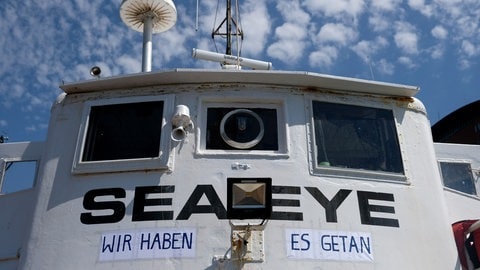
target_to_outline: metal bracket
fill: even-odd
[[[262,262],[265,260],[264,245],[264,234],[262,230],[248,226],[244,229],[233,229],[231,243],[232,241],[231,254],[231,259],[240,261],[245,262]]]
[[[248,164],[241,164],[237,162],[231,165],[232,170],[247,170],[251,168],[252,167]]]

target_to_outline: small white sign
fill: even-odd
[[[182,257],[195,257],[196,243],[196,230],[191,228],[185,228],[179,229],[175,228],[169,229],[161,228],[163,229],[156,229],[128,231],[109,232],[101,235],[99,253],[99,261],[125,260],[144,259]]]
[[[331,231],[321,230],[296,229],[285,229],[287,257],[294,259],[313,259],[328,260],[351,261],[374,261],[373,252],[373,247],[372,238],[370,233],[358,232]]]

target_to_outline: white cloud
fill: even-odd
[[[275,29],[275,36],[281,39],[287,39],[300,40],[304,39],[307,35],[307,30],[300,25],[291,23],[285,23]]]
[[[465,40],[462,43],[461,47],[462,51],[467,57],[471,57],[475,56],[478,52],[478,50],[475,45],[470,42],[471,41]]]
[[[281,26],[276,28],[275,33],[275,37],[278,38],[278,41],[269,46],[267,50],[267,54],[286,63],[291,63],[297,61],[303,54],[306,44],[305,38],[307,35],[306,29],[297,24],[290,23],[286,23]]]
[[[176,28],[161,34],[157,35],[156,40],[155,47],[153,53],[153,61],[152,65],[156,65],[159,69],[164,69],[169,66],[166,63],[170,61],[176,57],[188,57],[190,54],[190,48],[186,47],[187,37],[193,35],[193,29],[189,28],[185,29],[183,32],[181,28]]]
[[[126,55],[124,55],[119,57],[116,61],[116,62],[119,66],[119,67],[123,72],[121,73],[131,74],[135,73],[139,73],[141,71],[141,67],[142,65],[141,60],[138,59],[138,57],[136,58]]]
[[[462,0],[433,0],[434,4],[439,11],[443,12],[447,12],[449,16],[458,17],[458,16],[462,16],[462,13],[464,13],[462,1],[466,2]]]
[[[448,30],[443,27],[444,26],[438,25],[431,30],[431,32],[432,36],[438,39],[443,40],[447,38],[448,34]]]
[[[346,14],[351,16],[355,18],[361,15],[364,9],[365,5],[364,0],[334,0],[336,1],[328,0],[305,0],[304,5],[310,10],[314,12],[321,12],[328,16],[336,17],[340,18]]]
[[[448,5],[456,5],[462,2],[464,0],[435,0],[433,1],[437,3],[438,4],[450,6]]]
[[[423,51],[430,53],[431,59],[439,59],[445,56],[450,51],[445,48],[454,48],[452,51],[459,53],[456,57],[460,58],[458,68],[461,70],[472,67],[472,57],[479,55],[480,49],[477,44],[480,44],[480,39],[478,33],[480,33],[480,26],[479,17],[480,1],[474,0],[434,0],[430,1],[420,0],[409,0],[408,3],[412,9],[419,11],[430,19],[435,25],[430,32],[431,36],[442,42]],[[408,39],[404,39],[402,44],[397,44],[406,54],[412,54],[415,50],[414,42],[415,37],[411,36],[410,43],[408,43]],[[408,33],[414,33],[410,30],[407,30]],[[417,46],[419,37],[417,34]],[[417,47],[417,50],[422,50]]]
[[[288,40],[283,40],[275,43],[268,47],[267,52],[268,55],[281,61],[288,64],[292,64],[298,60],[302,57],[305,46],[304,42],[291,39],[286,39]]]
[[[35,96],[30,96],[30,105],[33,107],[35,107],[39,105],[44,104],[42,100],[39,97]]]
[[[410,57],[402,56],[398,58],[398,62],[406,67],[411,69],[416,67],[416,65]]]
[[[381,32],[386,30],[391,27],[391,21],[386,17],[382,15],[378,14],[373,14],[368,18],[369,26],[376,32]]]
[[[425,4],[425,0],[408,0],[408,3],[411,8],[420,12],[425,16],[430,17],[434,14],[433,7],[432,5],[427,5]]]
[[[357,32],[355,29],[351,28],[339,23],[326,23],[320,30],[317,36],[317,40],[322,43],[330,42],[337,43],[342,46],[344,46],[348,44],[357,38]]]
[[[329,68],[333,65],[338,56],[338,49],[332,46],[325,46],[316,51],[311,53],[309,56],[309,63],[311,67]]]
[[[277,4],[277,9],[281,14],[285,21],[295,23],[301,25],[306,25],[310,22],[311,18],[309,14],[300,6],[300,1],[296,0],[292,1],[278,1]],[[258,2],[264,2],[262,1],[255,1]]]
[[[37,131],[37,129],[35,125],[30,125],[25,127],[25,131],[29,132],[33,132]]]
[[[479,30],[480,32],[479,25],[479,19],[478,15],[474,16],[464,15],[462,13],[462,16],[456,20],[455,24],[457,29],[456,34],[457,35],[464,38],[476,38],[478,35]]]
[[[372,61],[371,59],[373,55],[378,54],[381,50],[386,48],[388,46],[388,42],[385,38],[381,37],[377,37],[375,40],[371,41],[363,40],[359,42],[352,47],[352,49],[364,62],[368,63]]]
[[[402,49],[405,53],[410,54],[416,54],[418,51],[417,45],[418,41],[418,38],[416,34],[411,32],[400,32],[396,34],[395,33],[394,39],[396,44],[398,48]]]
[[[376,9],[387,11],[393,11],[397,9],[400,4],[401,4],[402,0],[372,0],[371,2],[371,6]]]
[[[21,98],[25,92],[25,89],[19,84],[14,84],[16,85],[12,85],[11,90],[12,91],[8,91],[7,95],[11,97],[9,98]]]
[[[418,54],[418,37],[416,33],[416,29],[410,24],[402,22],[396,23],[396,32],[394,36],[394,40],[397,47],[405,53],[410,54]]]
[[[42,94],[38,95],[34,95],[27,93],[26,93],[23,98],[22,110],[30,114],[33,112],[36,112],[48,109],[50,107],[51,103],[51,102],[46,95]],[[33,114],[34,119],[36,116],[36,114]]]
[[[391,75],[393,74],[395,70],[395,66],[391,63],[385,59],[382,59],[376,63],[374,68],[382,74]]]
[[[464,70],[470,68],[471,66],[470,60],[469,62],[467,59],[460,59],[459,62],[459,68],[460,70]]]
[[[303,56],[304,51],[308,44],[307,35],[308,37],[308,25],[311,19],[309,14],[303,10],[300,5],[300,1],[280,1],[276,2],[276,8],[280,13],[284,23],[275,28],[274,42],[267,48],[267,55],[290,65],[294,64]]]
[[[243,3],[242,7],[241,21],[245,36],[244,35],[243,50],[243,55],[247,57],[260,56],[264,51],[267,44],[267,40],[271,30],[271,21],[265,1],[250,0]]]
[[[445,50],[444,46],[442,45],[435,45],[437,46],[433,46],[430,50],[430,54],[433,60],[434,59],[440,59],[444,56]]]

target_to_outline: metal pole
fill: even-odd
[[[231,55],[231,34],[232,30],[231,19],[232,21],[231,14],[231,0],[227,0],[226,15],[226,25],[227,31],[226,29],[227,38],[226,43],[227,41],[226,48],[226,53],[227,55]]]
[[[152,16],[146,16],[144,19],[143,43],[142,69],[142,72],[149,72],[151,71],[152,61],[152,26],[153,28]]]

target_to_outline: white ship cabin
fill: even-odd
[[[46,142],[0,143],[0,157],[2,192],[0,196],[0,269],[360,269],[461,269],[451,223],[480,216],[477,193],[469,193],[451,186],[438,164],[448,160],[471,160],[469,169],[479,168],[478,158],[462,156],[466,151],[455,152],[447,146],[433,143],[429,122],[424,105],[414,97],[419,88],[414,87],[301,72],[242,70],[178,70],[142,73],[119,77],[97,79],[61,85],[64,92],[53,104]],[[21,179],[8,179],[24,163],[34,165],[30,187],[17,191],[7,189]],[[472,174],[471,184],[477,185],[478,174]]]
[[[457,247],[461,263],[464,269],[478,269],[480,265],[480,235],[478,218],[480,214],[480,184],[478,180],[480,175],[480,108],[480,101],[477,100],[460,108],[446,116],[432,126],[432,132],[434,144],[444,186],[449,218],[453,225]]]

